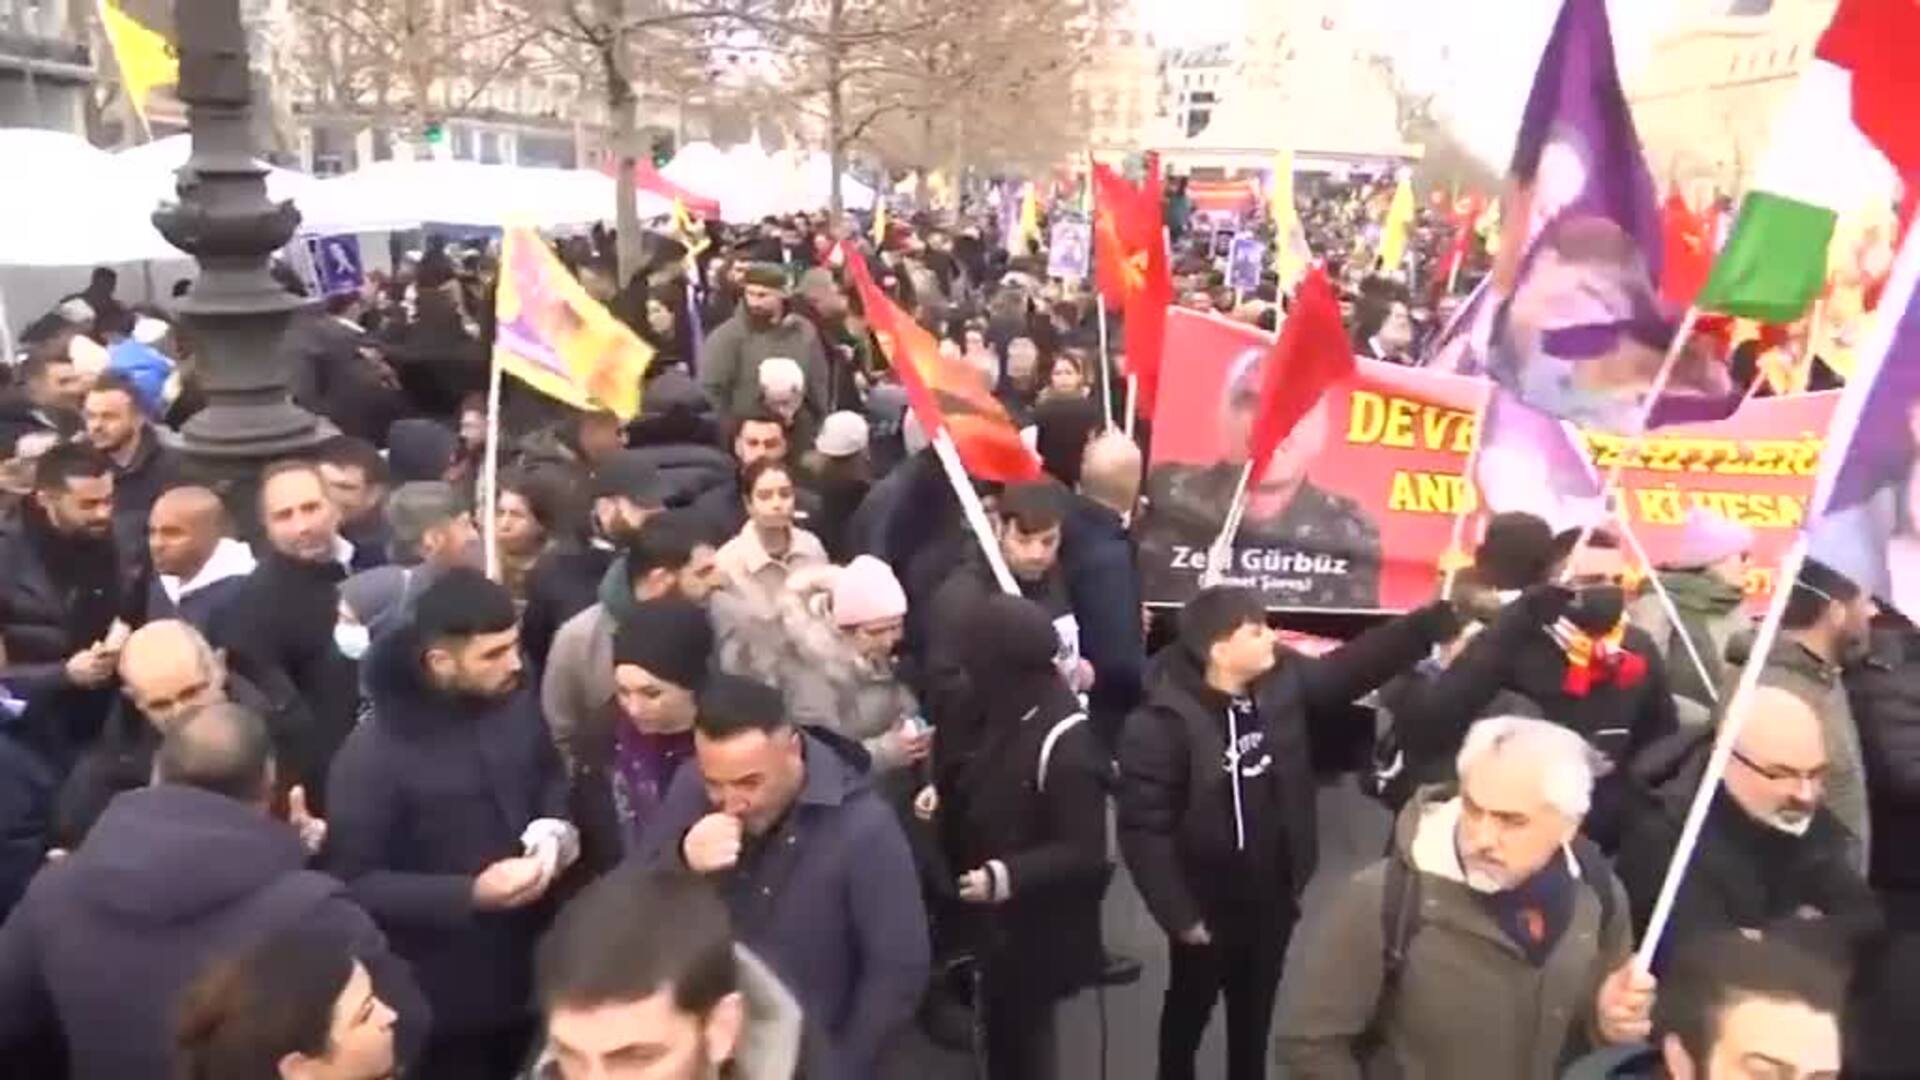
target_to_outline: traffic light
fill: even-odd
[[[670,135],[656,135],[651,141],[650,156],[652,164],[656,167],[662,167],[669,163],[675,155],[674,136]]]
[[[427,144],[437,146],[445,142],[446,134],[444,125],[437,121],[430,121],[424,126],[424,139]]]

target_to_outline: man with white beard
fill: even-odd
[[[1423,788],[1402,812],[1390,857],[1356,874],[1313,922],[1300,927],[1275,1028],[1274,1057],[1295,1080],[1357,1080],[1380,1066],[1437,1080],[1513,1080],[1558,1075],[1560,1064],[1597,1043],[1630,1043],[1648,1037],[1654,981],[1631,968],[1632,937],[1624,893],[1593,844],[1577,834],[1591,798],[1595,757],[1580,735],[1544,720],[1497,716],[1474,724],[1458,757],[1458,788]]]

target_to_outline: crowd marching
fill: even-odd
[[[1150,160],[1138,186],[1096,163],[1084,193],[966,195],[943,209],[697,222],[679,209],[661,231],[456,243],[427,231],[384,272],[303,306],[271,356],[324,438],[246,478],[194,454],[208,386],[194,305],[124,304],[110,268],[25,327],[0,397],[0,1080],[251,1080],[894,1080],[948,1059],[992,1080],[1063,1076],[1665,1080],[1920,1075],[1910,1018],[1920,973],[1920,631],[1920,517],[1913,508],[1920,440],[1920,239],[1906,240],[1858,360],[1775,334],[1740,353],[1710,320],[1749,310],[1803,320],[1821,278],[1791,262],[1810,226],[1767,233],[1772,195],[1749,193],[1732,236],[1676,304],[1662,281],[1660,215],[1616,77],[1603,3],[1567,0],[1539,69],[1501,207],[1470,197],[1417,205],[1407,179],[1276,181],[1272,204],[1222,229]],[[1540,514],[1509,506],[1469,455],[1451,551],[1382,555],[1381,531],[1346,494],[1306,483],[1334,385],[1398,363],[1482,377],[1473,451],[1518,446]],[[1724,420],[1749,397],[1839,386],[1812,501],[1794,498],[1790,552],[1695,497],[1649,556],[1573,426],[1634,446],[1658,423]],[[1818,54],[1855,77],[1851,135],[1920,186],[1920,129],[1906,119],[1920,16],[1845,0]],[[1198,371],[1177,326],[1235,339],[1217,417],[1189,417],[1155,393]],[[1160,987],[1155,1055],[1108,1060],[1106,996],[1136,983]],[[1179,545],[1181,603],[1146,603],[1174,516],[1219,539]],[[1234,458],[1162,458],[1175,424],[1213,419]],[[1101,1008],[1098,1057],[1066,1035],[1063,1004],[1085,995]],[[1268,576],[1227,579],[1244,515]],[[1380,833],[1358,870],[1335,849],[1365,814]],[[1165,944],[1111,936],[1118,909],[1142,909]],[[1309,581],[1277,619],[1269,584],[1303,564]],[[1755,350],[1797,353],[1798,377],[1763,370]],[[1387,578],[1424,601],[1382,614]]]

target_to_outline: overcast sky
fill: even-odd
[[[1438,106],[1465,143],[1494,168],[1505,166],[1539,54],[1560,6],[1552,0],[1304,0],[1340,17],[1349,17],[1384,52],[1395,59],[1412,87],[1436,93]],[[1238,37],[1243,19],[1243,0],[1139,0],[1147,26],[1161,43],[1188,44]],[[1653,40],[1687,0],[1608,0],[1617,52],[1624,76],[1629,77],[1647,57]]]

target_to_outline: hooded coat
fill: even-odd
[[[205,564],[190,578],[182,579],[169,575],[153,575],[148,593],[147,618],[151,620],[178,618],[191,624],[205,633],[225,606],[238,596],[248,576],[256,567],[257,561],[247,544],[230,537],[221,537]]]
[[[1595,1008],[1599,986],[1631,953],[1633,938],[1619,881],[1577,882],[1570,921],[1540,965],[1532,964],[1466,883],[1453,839],[1460,806],[1448,791],[1429,788],[1410,802],[1397,823],[1390,860],[1400,860],[1418,877],[1420,907],[1391,994],[1385,994],[1383,908],[1386,903],[1387,861],[1377,862],[1350,879],[1324,909],[1320,924],[1299,935],[1289,974],[1291,985],[1275,1024],[1275,1057],[1296,1080],[1355,1080],[1375,1074],[1417,1080],[1527,1080],[1558,1075],[1560,1068],[1597,1041]],[[1608,922],[1597,889],[1613,892],[1612,917]],[[1578,879],[1580,864],[1564,849],[1559,855]]]
[[[737,867],[711,876],[728,905],[737,939],[766,961],[799,1001],[806,1016],[809,1042],[807,1075],[846,1080],[875,1077],[882,1044],[912,1016],[931,967],[927,923],[911,854],[892,810],[871,787],[853,746],[805,733],[806,776],[795,802],[770,834],[748,845]],[[713,810],[697,767],[680,769],[642,845],[642,859],[658,865],[684,865],[680,847],[690,827]]]
[[[405,964],[397,961],[379,930],[336,879],[304,868],[307,854],[294,830],[231,798],[191,788],[165,785],[131,791],[117,797],[79,850],[42,871],[0,933],[0,1044],[9,1044],[36,1024],[55,1017],[63,1028],[75,1080],[113,1080],[171,1075],[173,1006],[179,991],[214,957],[233,953],[270,934],[299,925],[336,937],[366,964],[381,997],[399,1013],[403,1043],[425,1034],[426,1010]]]
[[[1343,717],[1348,705],[1413,665],[1437,642],[1450,637],[1458,622],[1450,605],[1438,603],[1374,628],[1317,660],[1281,648],[1274,667],[1248,688],[1255,714],[1255,730],[1240,730],[1226,695],[1207,686],[1201,660],[1184,644],[1171,645],[1156,656],[1148,677],[1146,700],[1127,720],[1118,751],[1117,821],[1120,850],[1150,912],[1165,932],[1175,937],[1204,921],[1216,943],[1249,939],[1269,919],[1291,920],[1297,899],[1317,867],[1316,787],[1311,762],[1312,725],[1329,715]]]
[[[335,796],[325,861],[388,933],[396,952],[411,963],[443,1032],[503,1028],[530,1020],[531,954],[550,914],[545,903],[505,912],[477,911],[472,900],[473,879],[492,862],[522,854],[521,833],[536,818],[566,819],[567,780],[531,692],[523,688],[497,700],[457,699],[426,684],[419,642],[409,622],[376,641],[367,658],[366,682],[372,701],[372,716],[353,730],[334,761],[331,781]]]

